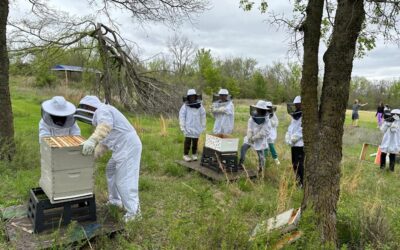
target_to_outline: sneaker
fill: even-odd
[[[274,159],[276,165],[280,165],[280,162],[278,158]]]
[[[193,161],[197,161],[198,159],[198,158],[197,154],[193,154],[195,155],[192,155],[192,159]]]
[[[183,158],[184,161],[189,162],[193,159],[188,155],[184,155]]]

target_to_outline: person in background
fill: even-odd
[[[229,93],[227,89],[220,89],[218,93],[218,97],[219,99],[212,104],[212,113],[215,118],[215,121],[213,131],[214,134],[232,134],[234,126],[234,106],[232,101],[229,97]]]
[[[383,122],[384,109],[385,107],[383,103],[384,102],[380,102],[379,106],[377,107],[377,111],[375,116],[377,117],[378,128],[380,128]]]
[[[129,222],[139,217],[140,219],[139,188],[139,176],[142,147],[141,141],[135,129],[124,115],[113,106],[103,103],[95,96],[85,96],[80,102],[75,115],[76,119],[96,127],[94,132],[83,144],[82,155],[90,155],[94,153],[94,157],[98,158],[108,150],[112,150],[112,155],[107,164],[106,172],[109,200],[107,204],[125,208],[126,212],[123,218],[124,222]]]
[[[291,153],[292,163],[293,169],[296,175],[296,179],[300,187],[302,187],[304,182],[304,146],[302,128],[302,111],[301,98],[300,96],[296,96],[293,102],[295,110],[291,110],[289,107],[290,105],[288,104],[288,111],[292,118],[290,125],[289,124],[288,130],[285,136],[285,140],[287,144],[291,146]]]
[[[280,161],[279,161],[277,153],[274,144],[277,137],[277,128],[279,124],[279,121],[274,110],[273,104],[271,102],[267,101],[266,103],[268,108],[270,111],[269,117],[271,125],[271,129],[269,138],[268,139],[268,149],[265,150],[265,157],[269,156],[268,155],[268,151],[270,151],[271,155],[274,160],[276,165],[280,165]]]
[[[359,103],[358,99],[355,99],[354,104],[352,106],[352,126],[358,127],[359,114],[358,112],[360,108],[361,107],[365,106],[369,103],[361,104]]]
[[[265,165],[265,160],[264,151],[268,149],[268,139],[270,135],[271,125],[269,120],[269,116],[267,104],[265,101],[259,100],[256,105],[250,105],[250,117],[248,121],[247,134],[244,138],[244,142],[241,149],[241,153],[239,163],[241,166],[244,162],[248,149],[252,147],[257,153],[259,161],[259,172],[263,172],[262,171]]]
[[[380,168],[383,170],[386,166],[386,158],[389,153],[389,167],[390,171],[394,171],[396,156],[400,151],[400,109],[395,109],[391,111],[392,117],[386,118],[382,126],[381,130],[384,134],[380,147],[381,151],[380,164]]]
[[[196,91],[193,89],[189,89],[185,98],[184,97],[185,101],[180,110],[179,115],[179,120],[180,128],[183,133],[185,137],[184,144],[184,153],[183,160],[187,162],[194,161],[198,160],[197,151],[198,143],[198,139],[206,127],[206,113],[205,109],[202,104],[201,95],[197,95]],[[192,157],[189,156],[190,148],[192,151]]]
[[[54,136],[82,135],[80,129],[75,120],[74,115],[76,110],[75,106],[71,103],[65,100],[65,98],[61,96],[54,96],[52,99],[44,101],[41,106],[41,115],[42,117],[39,123],[39,142],[41,142],[41,138],[45,137]]]

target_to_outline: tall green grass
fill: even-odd
[[[143,149],[139,184],[141,205],[143,219],[126,226],[125,232],[112,239],[103,237],[91,244],[98,249],[132,249],[141,248],[158,249],[163,248],[178,249],[264,249],[267,244],[270,248],[278,239],[278,235],[264,235],[249,244],[249,236],[256,224],[287,209],[300,206],[302,199],[302,190],[297,189],[294,184],[290,158],[290,149],[283,141],[284,135],[290,120],[285,107],[278,107],[280,123],[276,145],[282,164],[278,167],[271,162],[265,172],[265,178],[249,182],[246,178],[230,184],[212,182],[177,165],[174,161],[182,158],[183,138],[176,118],[163,118],[129,113],[125,113],[137,130],[143,144]],[[357,158],[361,149],[361,142],[344,144],[344,156],[342,167],[341,195],[338,206],[338,231],[340,246],[344,249],[395,249],[400,241],[400,200],[397,193],[400,188],[398,168],[394,173],[382,171],[376,166],[367,162],[359,162]],[[23,203],[27,201],[29,188],[38,186],[40,175],[39,151],[37,130],[40,117],[40,102],[54,95],[59,94],[58,90],[39,90],[30,88],[29,84],[21,84],[19,79],[12,79],[12,96],[18,154],[12,163],[0,162],[1,179],[0,186],[0,206],[4,207]],[[296,243],[286,249],[321,249],[315,229],[312,214],[306,213],[300,227],[306,234]],[[241,142],[246,131],[248,116],[248,106],[257,100],[236,100],[236,121],[234,136],[239,137]],[[105,167],[110,153],[96,163],[95,188],[97,200],[101,204],[107,201],[107,188],[105,176]],[[376,126],[373,113],[362,111],[360,123],[361,129],[376,134]],[[257,159],[255,154],[250,152],[245,164],[249,168],[257,168]],[[84,136],[89,136],[92,130],[90,126],[80,124]],[[207,116],[207,131],[212,132],[213,120],[211,116]],[[0,236],[0,247],[7,245],[3,232]],[[367,140],[365,132],[359,134],[360,141]],[[346,120],[346,131],[348,132],[349,116]],[[117,211],[117,217],[122,215]],[[204,143],[204,134],[201,139]]]

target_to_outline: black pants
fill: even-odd
[[[194,155],[197,154],[198,138],[193,138],[185,137],[184,146],[184,155],[188,155],[191,147],[192,150],[192,154]]]
[[[389,154],[389,167],[390,171],[394,171],[395,162],[396,158],[396,155],[394,154]],[[383,169],[385,168],[386,164],[386,159],[387,153],[381,152],[380,164],[380,168]]]
[[[296,178],[298,182],[302,185],[303,185],[304,173],[304,152],[303,147],[291,147],[291,152],[293,169],[296,175]]]

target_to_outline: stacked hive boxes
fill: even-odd
[[[229,171],[235,172],[242,168],[238,165],[237,154],[239,139],[237,138],[233,138],[227,135],[222,134],[212,135],[207,134],[206,136],[205,147],[204,145],[201,161],[201,165],[219,172],[222,171]]]
[[[61,136],[59,137],[47,137],[42,139],[41,146],[41,171],[40,186],[44,191],[52,203],[55,203],[84,198],[93,196],[93,177],[94,161],[93,156],[84,156],[81,154],[82,148],[81,144],[86,140],[80,136]]]

